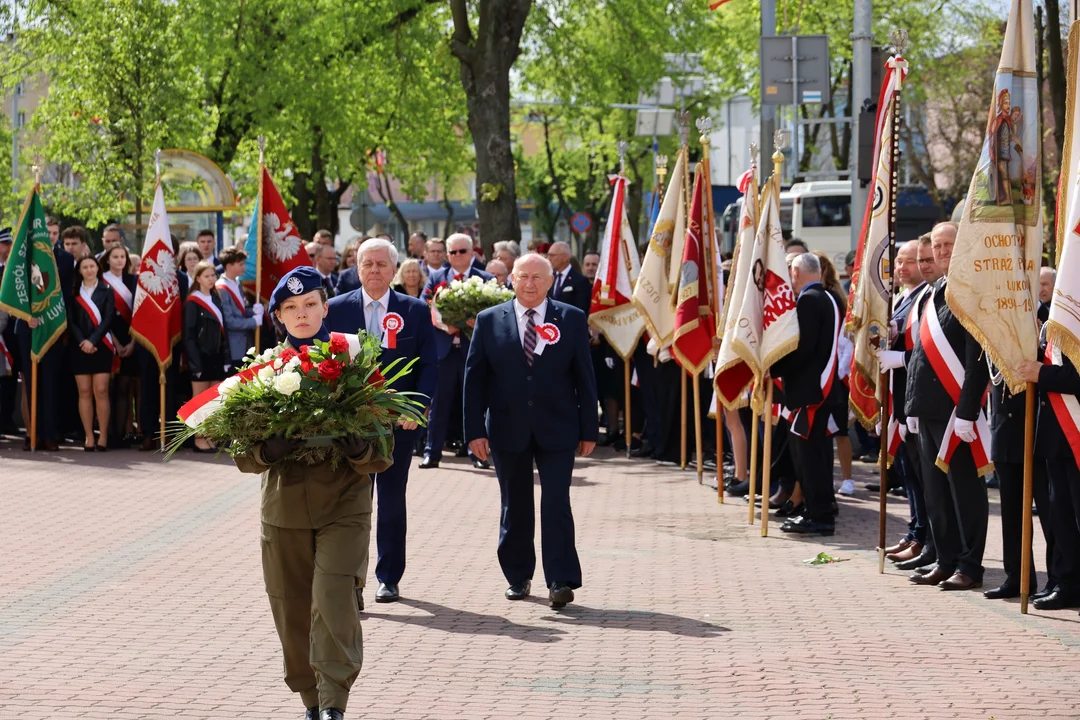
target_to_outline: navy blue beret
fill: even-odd
[[[290,271],[280,279],[271,296],[268,311],[272,313],[280,304],[291,297],[303,295],[323,287],[323,279],[312,266],[300,266]]]

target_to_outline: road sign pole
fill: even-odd
[[[760,129],[758,141],[761,149],[761,157],[770,158],[773,151],[773,142],[776,125],[776,106],[762,102],[760,109]],[[776,28],[776,0],[761,0],[761,37],[775,36]],[[768,172],[766,163],[762,163],[761,176],[758,180],[763,185]],[[766,95],[763,86],[760,94],[763,99]],[[764,85],[764,81],[762,77],[762,85]]]
[[[851,162],[849,175],[852,183],[851,208],[851,249],[857,249],[861,224],[854,219],[861,218],[867,201],[868,188],[862,187],[858,178],[859,152],[860,113],[864,100],[871,98],[872,90],[871,85],[872,61],[871,57],[872,27],[872,0],[855,0],[854,8],[852,82],[851,108],[853,117],[852,151],[850,155]]]
[[[798,85],[799,81],[798,68],[798,36],[792,30],[791,43],[792,83],[793,113],[793,119],[791,145],[792,149],[792,183],[796,182],[799,168],[799,90]]]

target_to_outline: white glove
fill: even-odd
[[[887,350],[878,350],[874,352],[878,359],[880,367],[883,372],[904,367],[904,357],[905,353],[903,351]]]
[[[913,417],[909,416],[906,420],[906,425],[908,432],[913,434],[918,435],[919,431],[919,422],[917,417]]]
[[[906,438],[908,434],[908,429],[906,424],[899,424],[898,430],[902,441],[906,441]]]
[[[615,365],[614,359],[610,357],[606,358],[605,359],[605,364],[608,369],[613,369]]]
[[[954,434],[964,442],[971,443],[976,440],[976,433],[973,421],[956,418],[954,425]]]
[[[264,306],[260,303],[255,303],[252,307],[253,314],[257,315],[261,317],[264,313]]]

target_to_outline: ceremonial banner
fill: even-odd
[[[262,212],[261,297],[258,302],[268,302],[269,298],[281,277],[298,266],[310,266],[311,262],[298,231],[293,223],[282,199],[267,170],[262,168],[261,194],[256,203],[245,248],[248,258],[242,280],[253,283],[256,279],[256,267],[259,246],[258,227],[258,213]]]
[[[673,263],[674,239],[685,236],[685,203],[684,178],[685,152],[680,151],[656,221],[633,293],[632,302],[639,310],[649,334],[663,347],[670,345],[674,330],[674,300],[678,286],[669,282],[673,264],[678,267],[678,260]]]
[[[868,199],[863,219],[852,277],[847,314],[844,329],[855,345],[851,365],[852,388],[849,403],[858,421],[869,430],[878,423],[883,397],[883,388],[879,386],[880,368],[874,351],[882,347],[882,340],[887,341],[892,291],[891,264],[894,229],[895,191],[894,122],[899,93],[907,73],[907,64],[901,57],[892,57],[886,64],[886,74],[880,90],[875,130],[873,191]]]
[[[1049,313],[1046,332],[1054,347],[1069,358],[1076,367],[1080,367],[1080,188],[1075,179],[1080,177],[1080,87],[1080,22],[1074,22],[1069,35],[1067,110],[1059,187],[1057,233],[1057,276]]]
[[[131,324],[131,334],[155,359],[161,371],[169,366],[172,358],[172,347],[181,339],[182,321],[176,265],[168,219],[160,181],[156,187],[151,213],[142,251]]]
[[[1013,0],[996,77],[984,144],[967,195],[948,274],[946,300],[951,310],[987,353],[1013,393],[1024,391],[1025,383],[1015,370],[1023,360],[1035,359],[1038,346],[1035,295],[1042,248],[1041,151],[1032,0]]]
[[[721,345],[721,357],[734,363],[733,354],[745,363],[758,388],[762,389],[764,376],[770,366],[796,348],[800,339],[795,297],[790,281],[776,195],[768,184],[763,195],[760,220],[751,247],[740,247],[739,265],[746,268],[741,299],[733,290],[726,332]],[[726,407],[736,407],[735,389],[746,372],[737,370],[737,365],[731,364],[718,381],[718,387],[723,386],[721,396]]]
[[[715,247],[714,233],[705,216],[705,192],[710,192],[709,181],[703,176],[701,163],[696,170],[682,256],[675,317],[675,327],[672,345],[672,353],[681,367],[693,374],[699,374],[707,367],[711,359],[716,328],[716,319],[710,299],[709,256],[706,243]]]
[[[744,193],[732,263],[732,268],[727,296],[718,327],[721,333],[721,343],[717,361],[714,382],[716,393],[721,403],[731,410],[745,405],[745,391],[754,378],[754,369],[736,352],[738,313],[750,280],[752,255],[757,223],[757,200],[752,171],[748,171],[740,178],[739,189]]]
[[[596,276],[588,322],[603,334],[614,350],[625,360],[631,356],[645,328],[642,315],[631,300],[640,269],[638,254],[630,227],[625,206],[628,179],[618,176],[612,179],[614,194],[601,248],[601,257]]]
[[[41,321],[31,332],[31,358],[38,361],[60,337],[66,328],[66,310],[54,253],[46,225],[44,212],[39,195],[39,187],[35,185],[25,203],[16,236],[12,244],[0,286],[0,308],[19,318],[28,321],[33,317]]]

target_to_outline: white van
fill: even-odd
[[[851,249],[851,181],[817,181],[796,183],[787,190],[781,192],[779,212],[785,237],[802,239],[811,250],[823,252],[830,258],[840,275],[844,276],[845,258]]]

